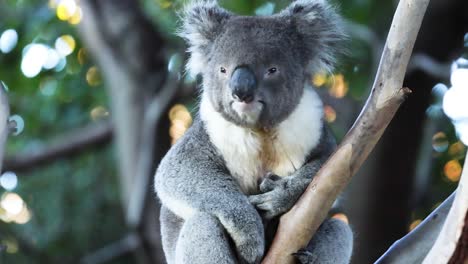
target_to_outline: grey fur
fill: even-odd
[[[237,126],[270,132],[296,109],[304,92],[304,85],[311,73],[331,70],[339,40],[344,38],[339,16],[325,0],[298,0],[277,15],[258,17],[237,16],[219,7],[215,1],[193,1],[183,12],[183,25],[179,33],[188,42],[191,55],[187,68],[194,74],[201,74],[203,78],[203,95],[223,118]],[[260,184],[258,192],[250,196],[242,192],[239,184],[226,166],[225,159],[211,140],[203,120],[197,119],[184,136],[171,149],[160,164],[155,177],[155,189],[162,203],[161,220],[163,244],[168,263],[259,263],[275,232],[278,216],[289,210],[310,182],[312,178],[335,148],[334,139],[323,124],[320,141],[309,154],[306,162],[292,174],[283,178],[270,174],[266,175]],[[352,234],[347,224],[334,220],[326,220],[308,247],[298,254],[298,261],[302,263],[349,263],[352,249]],[[255,103],[260,105],[258,118],[248,119],[236,112],[232,92],[229,84],[232,72],[240,66],[249,68],[256,76]]]

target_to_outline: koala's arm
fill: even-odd
[[[207,213],[217,218],[232,238],[240,258],[249,263],[257,263],[263,255],[264,247],[264,232],[262,221],[255,208],[249,203],[248,199],[240,190],[238,185],[228,172],[221,157],[216,152],[204,130],[202,122],[197,120],[182,139],[177,142],[163,159],[156,173],[155,180],[155,189],[163,205],[181,218],[187,219],[196,213]]]
[[[324,125],[321,138],[319,143],[309,155],[308,160],[303,166],[290,176],[285,177],[281,177],[271,174],[269,174],[264,178],[259,187],[261,193],[257,195],[251,195],[249,198],[250,202],[258,208],[262,212],[263,218],[268,220],[273,218],[290,210],[300,196],[305,190],[310,183],[312,179],[336,148],[336,142],[333,136],[327,127]]]

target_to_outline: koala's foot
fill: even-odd
[[[314,236],[305,249],[303,249],[294,254],[298,262],[302,264],[349,264],[351,258],[353,246],[353,235],[349,226],[343,221],[336,219],[326,219],[319,228]]]

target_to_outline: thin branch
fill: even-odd
[[[411,60],[408,66],[408,73],[410,73],[417,70],[421,70],[434,77],[442,79],[449,79],[450,77],[451,63],[441,63],[437,61],[433,58],[426,54],[422,53],[418,53],[413,55]]]
[[[139,247],[141,243],[141,239],[137,233],[130,233],[121,239],[102,248],[86,256],[81,259],[80,263],[85,264],[98,264],[108,262],[118,257],[133,251]]]
[[[290,211],[281,217],[279,226],[273,243],[263,262],[264,263],[293,263],[292,254],[306,246],[319,226],[323,221],[336,198],[359,168],[375,145],[406,96],[410,91],[406,88],[401,88],[409,59],[429,0],[402,0],[399,4],[394,17],[374,83],[371,94],[361,114],[336,151],[314,178],[312,182],[296,204]]]
[[[439,206],[428,216],[412,231],[408,234],[394,243],[374,264],[385,264],[414,263],[421,263],[434,244],[436,239],[439,234],[445,220],[453,203],[455,196],[455,191]]]
[[[461,236],[465,225],[465,219],[468,212],[468,158],[466,158],[462,174],[457,190],[456,196],[447,218],[441,231],[432,249],[424,260],[423,264],[440,263],[448,263],[452,256],[456,253],[461,255],[460,252],[455,252],[457,245]],[[458,263],[463,263],[464,259],[460,259]],[[464,254],[468,254],[466,247]]]
[[[2,164],[6,140],[8,136],[9,131],[8,120],[10,113],[10,111],[8,99],[6,90],[1,81],[0,82],[0,173],[2,170]]]
[[[73,131],[60,136],[47,146],[42,147],[32,152],[30,151],[22,153],[16,154],[14,156],[6,157],[4,161],[4,171],[26,171],[38,168],[37,167],[46,165],[59,159],[69,158],[79,154],[83,151],[96,146],[110,142],[112,135],[112,125],[108,122],[104,122],[97,124],[92,124],[82,128],[77,129]]]

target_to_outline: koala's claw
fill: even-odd
[[[280,184],[281,184],[281,177],[276,175],[272,173],[267,173],[267,174],[263,179],[259,186],[260,191],[263,193],[268,192],[274,189]]]
[[[267,174],[260,185],[261,194],[248,196],[250,203],[254,205],[260,212],[262,218],[266,220],[270,220],[275,217],[289,210],[293,203],[294,203],[294,199],[291,194],[287,187],[288,182],[288,178],[281,178],[273,174]]]
[[[317,260],[317,256],[315,255],[311,252],[305,249],[302,249],[295,253],[293,253],[293,257],[294,255],[298,261],[298,263],[303,264],[309,264],[318,263]]]

